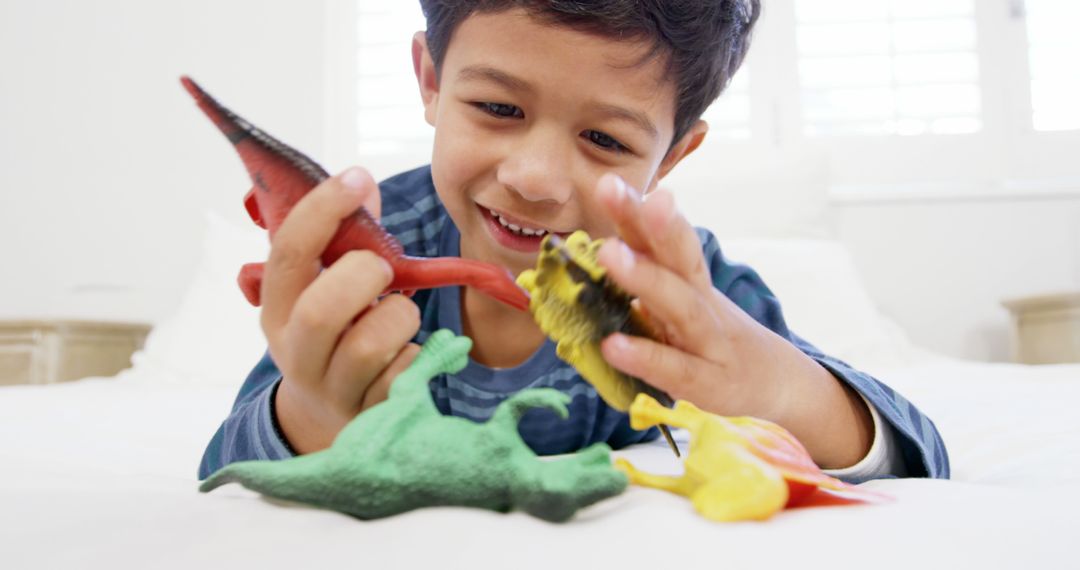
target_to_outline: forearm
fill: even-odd
[[[865,403],[857,392],[838,379],[822,365],[792,346],[791,361],[785,368],[788,381],[781,405],[774,420],[798,438],[818,465],[825,470],[851,467],[867,455],[875,435],[872,417]]]

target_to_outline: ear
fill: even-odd
[[[414,34],[412,44],[412,55],[414,70],[425,110],[425,120],[434,127],[438,100],[439,86],[433,60],[427,46],[425,31],[419,31]]]
[[[698,120],[669,151],[662,161],[654,177],[647,188],[646,193],[654,190],[659,182],[663,178],[683,159],[699,147],[703,141],[708,131],[708,124],[702,120]]]

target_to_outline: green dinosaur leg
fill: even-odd
[[[395,378],[390,387],[388,398],[403,397],[421,397],[432,405],[428,392],[428,382],[438,374],[458,372],[467,365],[469,352],[472,346],[471,338],[455,336],[450,330],[441,329],[431,334],[424,343],[419,354],[410,366]]]
[[[493,428],[516,433],[519,420],[526,411],[533,408],[547,408],[565,420],[568,416],[567,404],[571,401],[569,396],[552,388],[536,388],[522,391],[512,395],[499,404],[492,416],[488,422]]]

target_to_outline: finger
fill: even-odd
[[[644,224],[653,246],[653,258],[694,284],[703,287],[712,287],[711,277],[705,262],[700,240],[690,223],[678,210],[672,192],[661,190],[650,194],[642,208]],[[655,252],[663,252],[656,256]]]
[[[391,281],[393,272],[389,264],[375,253],[364,250],[348,252],[318,276],[300,295],[293,308],[283,334],[289,353],[290,372],[305,378],[322,378],[339,338],[352,320],[378,297]]]
[[[362,409],[366,409],[387,399],[392,382],[412,364],[421,349],[420,345],[413,343],[408,343],[385,370],[369,387],[362,404]]]
[[[713,391],[715,387],[705,382],[700,371],[708,370],[711,366],[709,362],[696,356],[667,345],[644,338],[617,333],[609,336],[601,342],[601,350],[604,357],[615,368],[627,374],[639,378],[648,384],[665,392],[674,399],[697,401],[699,392],[706,387]]]
[[[319,257],[337,230],[341,220],[355,210],[372,193],[377,193],[377,187],[370,175],[365,170],[354,167],[337,176],[326,180],[297,202],[271,239],[272,247],[266,264],[261,294],[263,305],[261,316],[264,330],[269,337],[284,326],[299,295],[314,279],[321,267]]]
[[[598,262],[607,269],[607,274],[622,288],[632,296],[638,298],[641,305],[647,309],[651,318],[662,326],[667,335],[666,341],[703,357],[710,353],[707,339],[713,337],[716,324],[712,318],[712,308],[704,302],[702,293],[681,276],[645,257],[636,255],[618,240],[608,240],[598,252]]]
[[[378,377],[407,343],[414,337],[420,326],[419,308],[412,301],[403,295],[395,294],[384,298],[366,313],[345,333],[332,356],[326,377],[332,391],[341,398],[360,403],[373,380]]]
[[[642,197],[638,192],[629,186],[617,174],[609,173],[601,177],[597,185],[597,197],[604,209],[615,223],[619,237],[637,251],[651,252],[650,242],[641,216]]]

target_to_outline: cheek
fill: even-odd
[[[482,140],[466,124],[447,122],[440,122],[440,127],[437,131],[432,156],[432,168],[436,183],[436,187],[440,189],[440,195],[445,190],[455,193],[466,186],[473,185],[492,168],[493,160],[482,144],[477,144]]]

